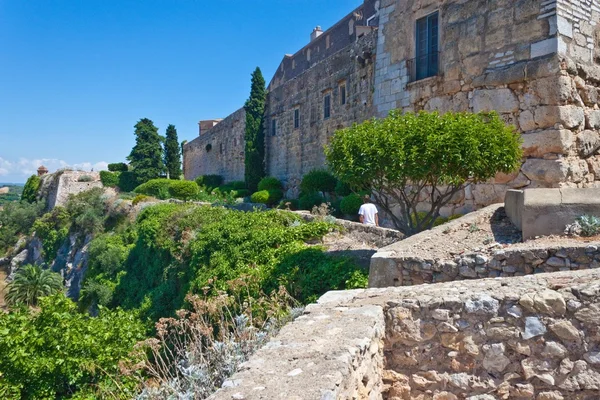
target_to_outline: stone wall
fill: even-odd
[[[590,400],[600,398],[600,340],[598,334],[600,315],[600,271],[576,271],[513,278],[491,279],[397,288],[328,292],[316,304],[308,306],[304,315],[285,327],[281,333],[255,354],[211,399],[366,399],[489,400],[512,399],[559,400]]]
[[[349,44],[332,55],[313,65],[301,74],[271,89],[268,94],[265,121],[267,157],[267,173],[278,178],[284,182],[288,191],[288,196],[297,196],[299,183],[303,175],[312,170],[325,167],[324,145],[328,143],[333,134],[336,130],[367,119],[371,116],[373,85],[372,87],[375,56],[373,52],[376,39],[376,31],[371,30],[359,37],[354,30],[350,35],[346,29],[345,33],[350,39]],[[324,99],[326,95],[330,95],[330,118],[324,118]],[[341,104],[341,85],[346,87],[346,104]],[[299,123],[296,129],[294,124],[295,110],[299,112]],[[277,126],[273,132],[273,120]]]
[[[47,198],[47,205],[48,209],[52,209],[57,206],[64,206],[70,195],[74,195],[95,188],[103,188],[98,172],[72,171],[59,171],[52,174],[46,174],[41,177],[40,192],[41,196]],[[90,177],[92,180],[88,182],[82,182],[78,181],[83,177]]]
[[[221,121],[209,130],[204,132],[200,131],[200,136],[187,143],[183,147],[183,167],[185,179],[192,180],[201,175],[209,175],[213,174],[223,176],[225,182],[244,180],[244,163],[245,157],[244,153],[245,143],[245,110],[241,108]]]

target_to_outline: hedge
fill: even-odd
[[[266,177],[262,179],[261,179],[259,183],[258,184],[258,189],[259,191],[279,189],[280,190],[284,189],[282,184],[277,178],[273,177]]]
[[[128,165],[124,163],[112,163],[108,164],[108,171],[113,172],[121,172],[128,171]]]
[[[197,196],[200,191],[199,187],[196,182],[192,181],[178,180],[170,180],[170,185],[168,189],[169,194],[174,198],[182,200],[187,201]]]
[[[207,191],[213,191],[211,190],[217,188],[223,184],[223,177],[219,175],[204,175],[196,178],[195,182],[196,182],[198,186],[202,187],[206,187]]]
[[[102,170],[104,171],[100,171],[100,179],[104,187],[115,187],[119,185],[119,175],[121,175],[117,172],[112,172],[106,171]]]
[[[143,194],[161,199],[166,199],[170,196],[169,189],[172,181],[168,179],[161,178],[149,180],[145,183],[140,185],[134,189],[134,193]]]
[[[319,192],[328,193],[333,193],[336,188],[337,180],[332,174],[325,170],[320,169],[311,171],[304,176],[300,184],[300,188],[303,193]]]

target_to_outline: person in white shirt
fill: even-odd
[[[360,222],[367,225],[372,225],[379,226],[378,215],[378,211],[375,205],[371,201],[370,196],[366,195],[363,198],[363,204],[360,208],[358,213]]]

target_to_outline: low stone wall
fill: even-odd
[[[536,189],[514,190],[508,191],[505,198],[505,207],[511,220],[522,232],[524,241],[538,236],[557,235],[563,234],[566,225],[571,224],[579,217],[583,215],[593,215],[600,216],[600,189],[594,188],[562,188],[558,189]]]
[[[47,174],[42,177],[40,192],[40,196],[47,198],[47,206],[50,210],[57,206],[64,206],[70,195],[74,195],[95,188],[104,188],[100,180],[99,172],[73,171],[64,171],[58,171],[52,174]],[[83,182],[79,179],[91,180]]]
[[[395,288],[329,292],[315,304],[307,307],[305,314],[287,326],[251,359],[212,396],[212,400],[249,399],[368,399],[497,400],[502,399],[571,400],[600,399],[600,340],[598,334],[600,315],[600,271],[563,272],[531,276]]]

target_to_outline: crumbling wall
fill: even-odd
[[[52,209],[57,206],[64,206],[70,195],[74,195],[95,188],[104,188],[100,180],[99,172],[74,171],[68,170],[63,170],[50,174],[46,174],[41,178],[40,191],[40,196],[46,199],[48,209]],[[86,181],[80,181],[81,178]]]
[[[224,119],[206,132],[201,132],[200,136],[187,143],[183,147],[183,166],[185,179],[192,180],[201,175],[221,175],[226,182],[244,180],[245,142],[245,109],[241,108]]]

